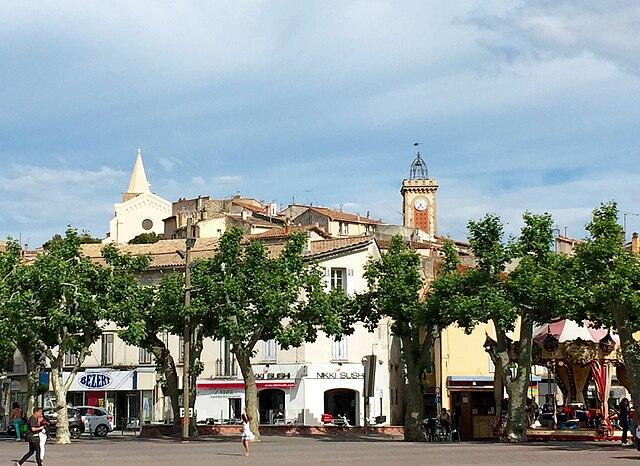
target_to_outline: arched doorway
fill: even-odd
[[[273,424],[275,419],[284,419],[285,413],[285,394],[283,390],[279,389],[263,389],[258,394],[258,398],[260,421],[261,424]]]
[[[346,416],[351,426],[357,425],[357,405],[358,395],[355,390],[347,389],[334,389],[325,391],[324,396],[324,413],[331,414],[334,418]]]

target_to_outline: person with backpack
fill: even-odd
[[[37,465],[42,466],[40,439],[39,433],[44,429],[42,422],[44,418],[42,408],[37,407],[33,409],[33,414],[28,421],[28,429],[25,434],[25,438],[29,445],[29,450],[20,460],[14,463],[14,466],[22,466],[35,452]]]

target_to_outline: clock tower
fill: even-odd
[[[436,194],[438,187],[437,180],[429,178],[427,167],[418,149],[415,159],[411,165],[409,178],[403,180],[401,191],[403,199],[403,225],[407,227],[416,228],[421,230],[432,236],[437,235],[437,211]],[[418,147],[417,142],[413,146]]]

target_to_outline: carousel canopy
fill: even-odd
[[[534,330],[534,339],[538,344],[542,344],[549,334],[556,338],[559,343],[569,342],[579,340],[590,342],[598,343],[607,336],[609,329],[595,327],[589,320],[584,320],[581,324],[575,321],[566,319],[561,319],[540,326]],[[611,336],[617,345],[619,345],[619,339],[618,335],[611,332]]]

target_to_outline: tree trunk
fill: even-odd
[[[632,399],[636,404],[640,403],[640,343],[635,340],[633,336],[633,332],[629,326],[629,313],[627,309],[621,306],[616,306],[613,311],[616,327],[620,340],[622,352],[629,384],[629,389]]]
[[[39,379],[39,375],[35,361],[35,352],[20,348],[19,350],[23,359],[24,359],[26,365],[27,379],[27,400],[26,413],[31,414],[36,404],[37,392],[40,383]]]
[[[179,391],[178,377],[175,362],[169,351],[161,339],[155,337],[152,342],[151,349],[160,367],[165,380],[167,393],[170,399],[172,409],[174,433],[177,436],[180,432],[181,425],[180,414]]]
[[[515,364],[511,359],[509,343],[504,330],[495,326],[497,338],[497,346],[488,349],[497,371],[499,371],[509,398],[507,413],[507,419],[503,439],[508,442],[526,442],[526,433],[528,425],[527,410],[527,397],[531,374],[533,331],[533,321],[529,313],[524,313],[521,320],[520,333],[520,339],[516,345],[516,359]]]
[[[504,395],[504,387],[503,378],[500,371],[494,364],[494,400],[496,408],[496,429],[501,428],[502,418],[503,401]]]
[[[244,380],[245,388],[245,411],[250,420],[250,428],[258,441],[260,437],[259,428],[259,419],[258,404],[257,389],[255,377],[248,353],[235,351],[234,347],[234,353],[238,362]]]
[[[401,338],[406,366],[407,381],[405,394],[406,404],[406,410],[404,424],[404,441],[426,441],[424,433],[421,428],[421,424],[423,419],[423,407],[422,382],[420,379],[421,371],[419,358],[416,357],[417,352],[415,347],[415,343],[411,337],[406,336]]]
[[[67,402],[66,398],[67,394],[67,388],[63,376],[63,372],[61,367],[54,367],[52,364],[51,371],[51,379],[55,397],[56,423],[56,444],[67,444],[71,443],[69,428],[68,412],[67,407]],[[69,377],[73,377],[72,373]]]

